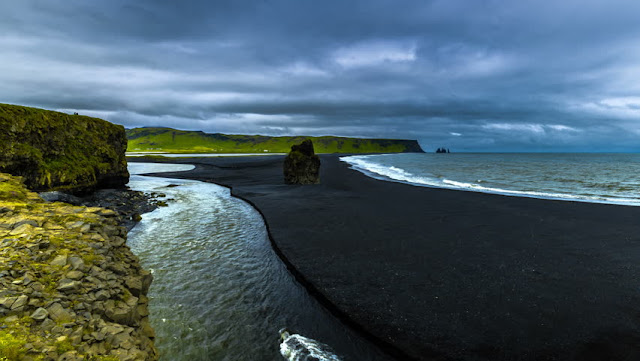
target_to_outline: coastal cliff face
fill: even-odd
[[[100,119],[14,105],[0,104],[0,172],[22,176],[25,184],[34,191],[57,190],[73,193],[84,193],[100,188],[114,188],[123,187],[128,181],[129,177],[125,156],[127,145],[126,133],[122,126],[112,124]]]
[[[154,333],[149,324],[146,294],[152,279],[151,274],[140,267],[138,260],[125,243],[126,230],[118,225],[118,215],[114,211],[96,207],[79,207],[57,202],[45,203],[37,194],[27,190],[17,177],[0,173],[0,360],[91,360],[95,361],[136,360],[157,360],[158,354],[153,345]]]

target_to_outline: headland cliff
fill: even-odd
[[[151,274],[140,267],[139,261],[126,244],[126,230],[118,213],[105,208],[77,206],[59,202],[45,202],[34,190],[62,190],[72,193],[85,193],[104,187],[123,187],[129,178],[124,157],[126,142],[123,128],[99,119],[16,106],[0,105],[0,127],[7,130],[0,137],[0,200],[0,360],[103,360],[157,360],[158,354],[153,344],[154,332],[149,323],[146,295],[152,280]]]

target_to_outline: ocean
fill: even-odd
[[[422,186],[535,198],[640,206],[640,154],[604,153],[600,154],[586,153],[452,153],[446,154],[424,153],[401,153],[394,154],[371,155],[342,157],[341,160],[351,164],[353,168],[375,178]]]

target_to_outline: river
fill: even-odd
[[[143,215],[142,220],[129,233],[128,242],[133,252],[138,255],[144,268],[151,270],[154,280],[148,295],[150,299],[150,321],[156,332],[156,345],[163,361],[196,360],[223,360],[234,361],[283,360],[279,353],[279,329],[286,327],[292,331],[330,345],[343,360],[392,360],[377,348],[354,333],[324,309],[291,275],[271,247],[263,220],[259,213],[248,204],[230,195],[229,189],[214,184],[195,181],[143,176],[139,174],[155,172],[189,170],[193,166],[172,164],[130,163],[130,188],[138,191],[164,193],[169,205]]]

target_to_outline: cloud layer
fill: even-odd
[[[337,1],[224,1],[114,0],[108,2],[25,0],[0,4],[0,102],[22,104],[98,116],[126,126],[162,126],[218,132],[281,135],[295,134],[409,138],[418,139],[427,150],[441,146],[462,151],[640,151],[640,49],[636,46],[640,33],[638,1],[503,1],[421,0],[400,2],[387,0]]]

